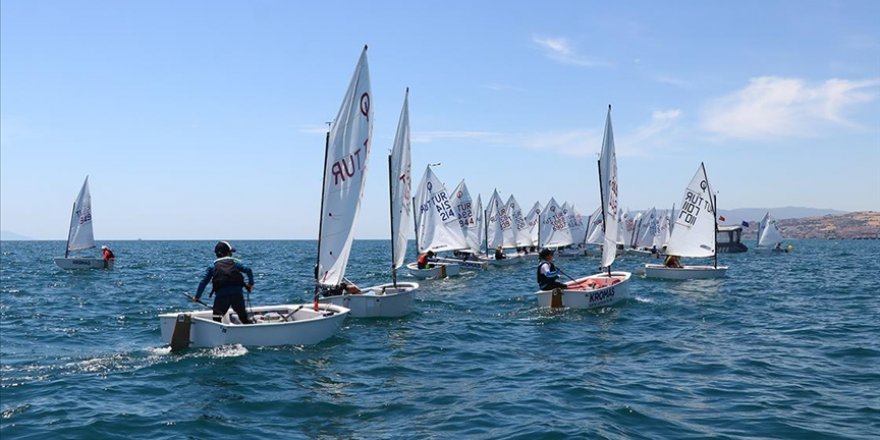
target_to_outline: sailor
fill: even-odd
[[[540,262],[537,268],[537,282],[541,291],[542,290],[564,289],[568,286],[558,281],[560,272],[552,262],[554,257],[553,251],[549,249],[543,249],[539,254]]]
[[[435,255],[433,251],[429,250],[428,252],[419,256],[417,260],[417,269],[424,269],[433,267],[429,263],[437,260],[434,257]]]
[[[220,241],[215,246],[214,252],[217,258],[207,269],[204,276],[199,285],[193,302],[198,302],[208,283],[212,281],[212,290],[210,295],[215,295],[213,307],[213,321],[220,322],[231,306],[242,323],[247,324],[251,323],[246,310],[242,287],[251,293],[254,283],[252,270],[233,258],[232,254],[236,251],[228,241]],[[246,285],[243,275],[247,275],[248,280]]]
[[[115,261],[115,256],[111,249],[106,245],[101,246],[102,252],[102,258],[104,262],[104,267],[107,268]]]

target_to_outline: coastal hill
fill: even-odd
[[[820,216],[796,218],[779,218],[778,223],[780,230],[785,238],[796,239],[880,239],[880,212],[870,211],[863,211],[835,215],[831,214]],[[753,220],[748,220],[750,227],[743,229],[743,241],[753,241],[755,237],[760,218]]]

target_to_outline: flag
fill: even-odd
[[[722,221],[726,221],[725,217],[721,216],[719,216],[719,220]]]
[[[746,221],[742,221],[742,226],[747,228],[749,227],[749,223]]]

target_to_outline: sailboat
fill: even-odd
[[[668,279],[694,279],[717,278],[725,276],[728,266],[717,266],[717,246],[716,239],[717,221],[716,200],[710,187],[704,164],[701,163],[694,176],[686,188],[666,250],[666,255],[682,257],[714,257],[714,265],[687,265],[680,267],[668,267],[662,264],[645,264],[645,277]]]
[[[781,247],[783,237],[778,227],[776,219],[771,216],[768,211],[760,221],[758,230],[757,245],[755,251],[760,253],[775,252],[790,252],[792,248],[791,246],[784,248]]]
[[[353,318],[396,317],[405,316],[411,312],[413,307],[415,292],[419,285],[413,282],[401,282],[397,280],[397,270],[404,262],[407,244],[406,229],[410,220],[411,183],[410,134],[409,128],[408,97],[409,90],[407,89],[392,150],[388,157],[388,170],[390,204],[391,250],[391,268],[392,282],[360,289],[356,293],[338,289],[339,294],[322,297],[319,302],[339,305],[349,308]],[[349,190],[348,197],[360,196],[356,193]],[[333,239],[329,236],[322,236],[322,241]],[[323,200],[324,205],[330,205],[330,200]],[[325,177],[330,170],[325,169]]]
[[[504,258],[496,259],[494,251],[501,248],[500,250],[517,248],[528,244],[528,238],[524,234],[520,240],[520,226],[525,227],[525,222],[522,218],[521,209],[512,194],[505,203],[503,203],[496,189],[490,199],[487,214],[487,237],[486,248],[487,258],[492,266],[508,266],[516,264],[522,261],[520,253],[503,253]],[[515,217],[518,212],[519,219]]]
[[[565,289],[548,291],[543,290],[536,293],[540,307],[568,307],[578,309],[588,309],[613,305],[629,296],[629,282],[632,276],[630,272],[616,271],[612,272],[611,267],[616,255],[616,244],[618,233],[618,181],[615,150],[611,120],[611,108],[609,104],[602,149],[598,164],[602,214],[604,221],[604,232],[603,251],[600,266],[608,270],[567,282]]]
[[[482,235],[483,229],[481,211],[479,196],[476,205],[463,178],[456,188],[452,191],[451,203],[468,247],[464,250],[456,251],[452,257],[438,257],[439,261],[455,263],[465,267],[484,269],[488,266],[488,262],[479,257],[482,245]]]
[[[55,264],[63,269],[110,269],[113,265],[113,260],[106,261],[99,257],[71,256],[70,253],[95,248],[92,219],[91,200],[87,176],[79,193],[73,205],[67,242],[64,257],[54,257]]]
[[[570,245],[574,242],[568,224],[567,215],[552,196],[539,216],[538,247],[544,249],[556,249]]]
[[[453,251],[467,249],[468,245],[463,234],[444,184],[436,176],[428,165],[421,181],[414,200],[413,209],[418,211],[415,215],[415,226],[416,244],[419,255],[430,251],[436,253],[444,251]],[[407,265],[410,274],[419,279],[436,278],[442,278],[459,275],[461,266],[457,263],[439,262],[431,263],[432,267],[419,269],[416,261]]]
[[[353,227],[362,194],[372,130],[372,112],[367,50],[365,45],[337,116],[326,138],[325,151],[325,167],[316,275],[316,295],[314,303],[259,306],[251,308],[254,324],[244,325],[238,323],[232,310],[223,316],[220,322],[212,321],[212,310],[159,314],[162,339],[175,350],[191,347],[207,347],[231,344],[258,346],[293,345],[309,345],[319,343],[334,335],[350,312],[349,308],[334,304],[321,303],[317,300],[318,286],[338,286],[342,283],[353,238]]]

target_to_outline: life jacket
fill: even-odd
[[[235,260],[231,258],[220,258],[215,261],[214,266],[214,274],[212,280],[213,291],[216,292],[225,287],[241,287],[245,286],[244,277],[240,270],[236,267]]]
[[[104,260],[108,260],[115,259],[115,255],[113,253],[110,249],[104,249],[103,252],[103,258]]]
[[[556,272],[556,267],[552,262],[542,261],[538,266],[536,271],[537,277],[537,282],[540,288],[544,289],[545,286],[549,286],[555,281],[555,277],[553,278],[547,276],[542,273],[541,269],[544,264],[548,264],[549,266],[550,272]]]
[[[418,263],[422,265],[423,265],[427,264],[428,260],[428,258],[427,254],[423,254],[418,257],[417,262]]]

